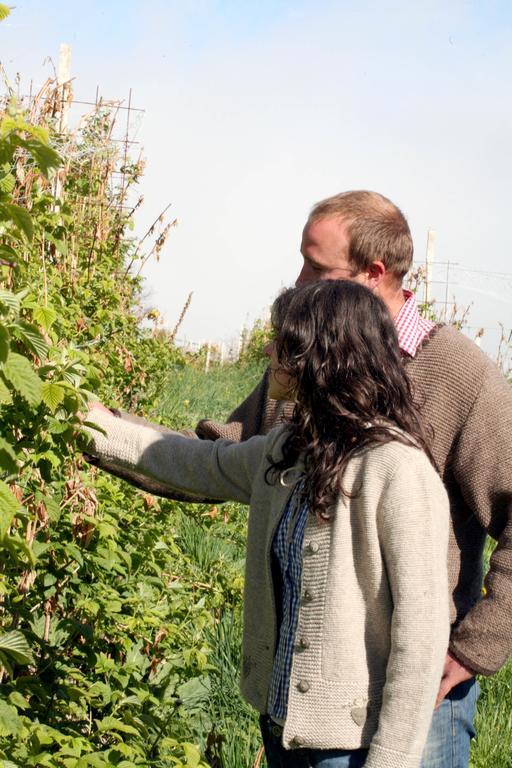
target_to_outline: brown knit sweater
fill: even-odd
[[[461,333],[450,327],[440,327],[433,331],[414,357],[406,360],[407,370],[425,420],[433,430],[433,454],[449,494],[452,520],[448,559],[452,630],[450,649],[459,660],[475,672],[488,675],[498,670],[512,653],[512,389],[489,358]],[[268,432],[275,424],[292,416],[293,404],[267,399],[267,373],[253,392],[231,415],[225,425],[203,419],[192,436],[208,439],[223,437],[237,441]],[[485,597],[482,597],[482,555],[487,533],[498,542],[485,581]],[[169,495],[169,489],[126,470],[122,476],[142,488],[161,495]],[[118,475],[120,470],[109,467]]]

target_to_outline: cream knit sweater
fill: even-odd
[[[310,514],[304,536],[302,598],[297,629],[298,644],[293,661],[283,743],[286,748],[353,749],[370,746],[365,768],[418,768],[441,676],[449,633],[447,576],[448,502],[442,483],[421,450],[395,442],[365,450],[351,460],[344,476],[344,488],[350,493],[362,488],[355,498],[340,496],[330,522],[320,522]],[[279,457],[286,428],[280,427],[242,443],[198,441],[134,424],[96,410],[88,417],[107,433],[93,432],[90,452],[115,465],[135,468],[173,488],[250,505],[245,584],[243,658],[240,687],[245,698],[259,711],[265,713],[277,633],[270,555],[273,535],[294,483],[293,471],[285,484],[268,485],[264,478],[269,453]]]

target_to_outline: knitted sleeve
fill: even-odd
[[[494,365],[489,364],[485,372],[480,390],[463,428],[452,459],[454,474],[466,502],[480,524],[497,543],[491,558],[490,569],[485,579],[484,595],[453,631],[450,646],[452,653],[465,665],[474,671],[486,675],[493,674],[504,664],[512,653],[512,386],[503,377]]]
[[[208,419],[200,420],[195,431],[188,429],[180,430],[180,434],[192,439],[215,440],[222,438],[237,442],[246,440],[263,432],[262,425],[263,415],[268,408],[267,391],[267,373],[265,373],[256,387],[244,401],[231,413],[226,423],[216,422]],[[198,495],[175,489],[155,478],[144,474],[138,468],[119,464],[104,456],[92,458],[88,457],[90,461],[111,474],[119,477],[140,489],[156,495],[180,501],[197,503],[204,502],[212,503],[219,500]],[[122,421],[148,427],[165,434],[173,434],[172,430],[125,412],[114,410],[113,414]]]
[[[223,500],[232,500],[249,504],[254,476],[266,454],[267,437],[259,436],[243,443],[233,443],[223,440],[216,441],[192,440],[177,433],[159,431],[148,424],[133,423],[98,410],[92,410],[89,415],[89,422],[96,424],[101,431],[88,428],[90,442],[87,452],[106,461],[112,466],[133,469],[146,477],[153,478],[170,489]]]
[[[447,496],[439,478],[423,454],[412,455],[410,449],[397,454],[397,469],[380,501],[378,514],[379,538],[393,601],[389,657],[377,731],[372,739],[365,767],[374,768],[385,766],[407,768],[419,766],[433,711],[449,639],[449,622],[447,572],[447,551],[449,510]]]
[[[174,489],[155,478],[145,474],[136,467],[118,463],[105,455],[95,456],[85,454],[86,461],[111,474],[124,480],[134,486],[151,494],[180,501],[196,503],[217,501]],[[138,425],[142,427],[148,427],[163,434],[174,434],[169,428],[150,422],[143,418],[124,412],[113,409],[112,414],[121,421],[130,424]],[[181,434],[188,438],[198,439],[196,433],[189,430],[181,430]]]
[[[262,433],[262,422],[267,402],[268,372],[265,372],[259,383],[243,402],[232,412],[225,423],[216,422],[208,419],[201,420],[196,427],[196,435],[202,439],[215,440],[219,438],[224,438],[236,441],[243,441]]]

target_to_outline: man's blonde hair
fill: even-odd
[[[328,198],[316,204],[313,208],[308,219],[308,224],[324,218],[338,218],[347,223],[347,231],[349,239],[349,260],[358,271],[363,271],[376,261],[381,261],[389,272],[401,281],[412,265],[413,253],[413,243],[408,223],[399,208],[385,197],[375,192],[362,190],[345,192]]]

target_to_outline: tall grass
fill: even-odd
[[[251,768],[260,744],[257,716],[239,696],[238,686],[241,634],[241,602],[229,595],[226,604],[219,606],[218,621],[208,636],[208,643],[213,650],[210,659],[212,667],[209,716],[219,736],[217,747],[210,747],[210,760],[213,768]],[[229,366],[214,369],[207,373],[191,367],[173,372],[159,405],[159,414],[166,423],[176,428],[193,428],[201,418],[225,419],[232,409],[239,404],[259,381],[264,365],[253,364],[244,368]],[[476,721],[477,736],[472,745],[470,768],[512,768],[512,661],[495,676],[480,679],[481,690]],[[182,519],[177,525],[182,545],[204,575],[205,581],[213,567],[228,561],[241,569],[244,552],[243,527],[231,521],[234,513],[240,522],[244,514],[234,505],[230,505],[230,520],[224,525],[218,524],[207,530],[198,522]],[[487,561],[493,548],[490,542],[485,552]]]
[[[247,510],[235,503],[220,506],[217,517],[211,517],[211,510],[198,507],[196,516],[177,513],[173,518],[173,526],[180,545],[194,568],[193,578],[206,584],[212,583],[212,590],[221,587],[215,610],[217,619],[212,629],[205,629],[205,640],[209,649],[209,692],[207,710],[210,731],[203,745],[208,760],[213,768],[250,768],[254,763],[261,745],[257,713],[242,699],[239,690],[239,672],[241,663],[242,595],[240,587],[230,590],[228,584],[222,585],[222,577],[215,577],[220,571],[227,578],[243,581]],[[208,373],[191,366],[173,371],[157,405],[157,415],[168,425],[176,429],[193,428],[201,418],[224,421],[232,410],[250,393],[261,377],[266,363],[252,363],[241,367],[233,365],[212,368]],[[260,763],[261,768],[266,765],[264,758]]]
[[[265,368],[265,363],[252,363],[242,367],[233,365],[213,367],[206,374],[202,369],[191,366],[178,367],[172,372],[157,404],[157,412],[165,421],[175,429],[194,428],[200,419],[206,418],[224,421],[232,410],[249,394],[259,381]]]
[[[512,768],[512,659],[498,674],[488,678],[480,677],[481,693],[477,708],[476,727],[477,735],[472,747],[470,768]],[[489,559],[495,544],[489,538],[485,552],[486,569],[488,567]]]
[[[208,653],[208,666],[204,673],[208,687],[199,688],[200,701],[188,701],[187,706],[194,716],[189,721],[194,737],[201,746],[212,768],[245,768],[253,765],[261,743],[257,714],[241,697],[239,690],[239,672],[241,664],[242,608],[242,589],[245,558],[247,508],[235,503],[214,507],[197,507],[197,512],[192,517],[189,506],[187,512],[177,509],[173,515],[173,530],[176,540],[190,564],[190,586],[207,589],[215,621],[201,630]]]

